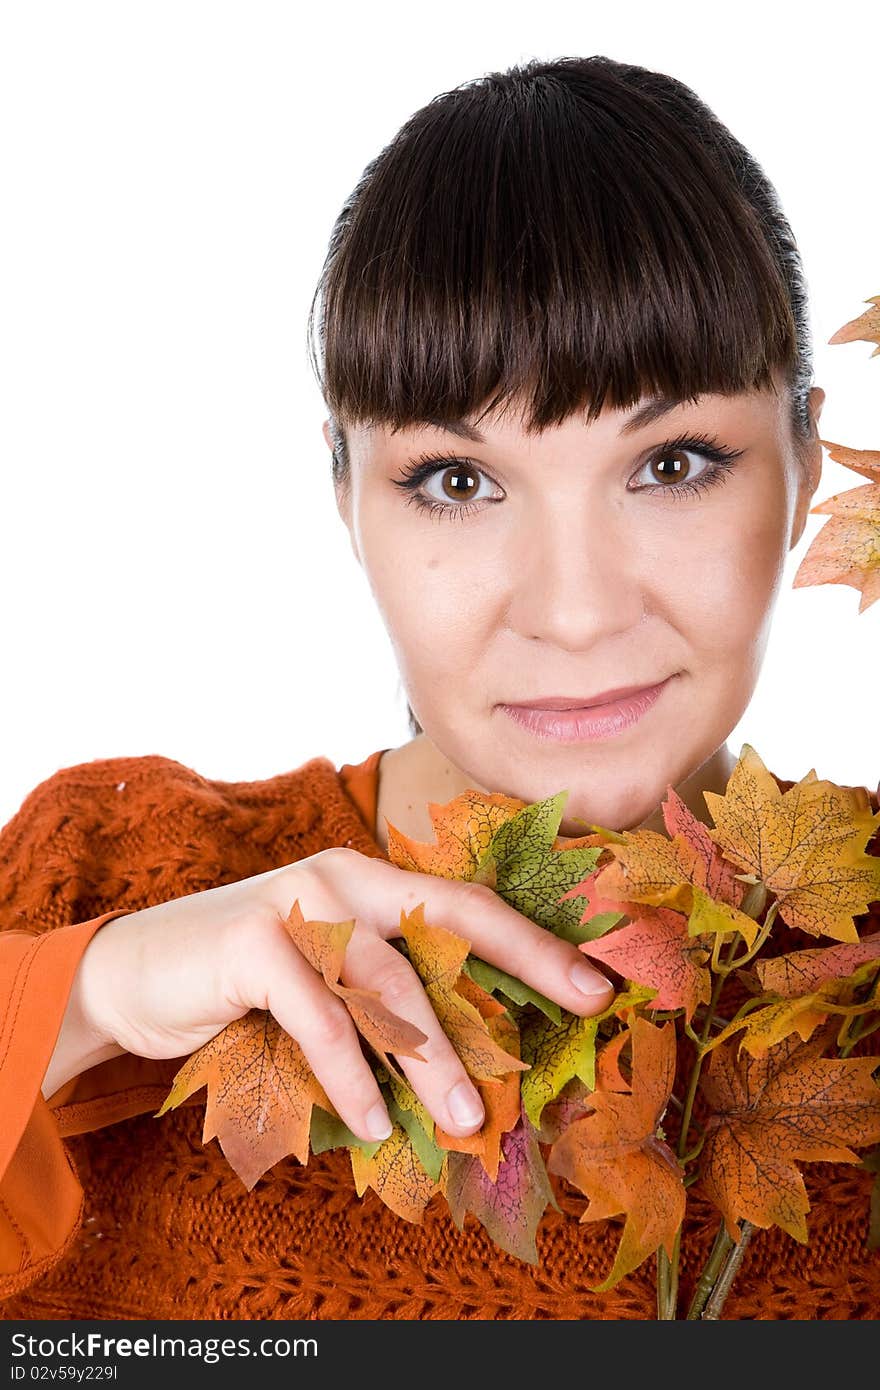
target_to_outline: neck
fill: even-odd
[[[434,838],[434,831],[427,808],[428,803],[445,804],[466,790],[487,791],[448,760],[425,735],[421,734],[406,744],[386,751],[379,762],[379,787],[375,838],[382,849],[387,852],[388,844],[386,818],[400,831],[413,839],[431,842]],[[737,760],[725,743],[705,762],[674,788],[696,819],[710,826],[712,822],[702,793],[707,790],[723,794]],[[635,828],[652,830],[665,835],[662,808],[658,807]],[[574,837],[584,833],[582,827],[571,832]]]

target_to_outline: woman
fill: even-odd
[[[341,978],[372,989],[427,1036],[423,1061],[398,1060],[434,1120],[456,1135],[473,1134],[484,1118],[479,1099],[407,961],[392,945],[402,909],[424,901],[426,917],[465,935],[475,951],[584,1017],[606,1007],[612,987],[573,947],[541,930],[484,887],[404,872],[387,861],[387,823],[420,840],[433,838],[427,807],[471,787],[532,801],[568,789],[563,835],[579,834],[583,823],[662,828],[658,809],[669,785],[705,820],[704,790],[723,792],[735,759],[726,744],[755,687],[786,555],[801,537],[821,465],[803,278],[792,234],[763,171],[691,91],[667,75],[596,57],[533,63],[456,87],[418,111],[368,169],[336,221],[312,319],[339,510],[390,634],[410,701],[413,740],[337,770],[325,757],[258,784],[213,782],[165,757],[115,758],[64,769],[35,789],[2,832],[3,1107],[14,1119],[0,1156],[2,1291],[5,1317],[641,1318],[654,1316],[650,1265],[601,1297],[586,1291],[609,1266],[616,1227],[577,1225],[583,1202],[568,1190],[544,1219],[536,1269],[502,1254],[479,1227],[457,1232],[444,1209],[429,1208],[422,1227],[401,1221],[369,1194],[357,1200],[345,1150],[276,1164],[248,1194],[216,1146],[202,1144],[203,1095],[154,1120],[181,1060],[251,1008],[269,1009],[300,1045],[341,1117],[364,1139],[389,1133],[388,1114],[348,1013],[280,927],[295,899],[309,918],[356,921]],[[806,1264],[777,1231],[754,1238],[751,1277],[728,1302],[727,1316],[861,1316],[880,1307],[878,1261],[855,1255],[842,1280],[836,1245],[851,1224],[852,1171],[823,1170]],[[705,1257],[710,1221],[691,1236],[694,1262]]]

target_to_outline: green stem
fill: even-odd
[[[706,1264],[698,1281],[687,1316],[687,1320],[697,1320],[701,1318],[703,1310],[711,1294],[734,1242],[723,1221],[716,1234],[715,1241]]]
[[[724,973],[730,973],[740,968],[751,961],[759,952],[768,938],[778,912],[778,900],[774,900],[767,911],[766,917],[751,948],[747,949],[740,957],[730,959],[723,965],[719,967]]]
[[[733,1244],[717,1282],[702,1314],[702,1320],[718,1320],[734,1279],[740,1267],[745,1251],[746,1246],[754,1228],[748,1220],[742,1222],[739,1241]]]
[[[688,1157],[687,1144],[701,1067],[704,1047],[711,1029],[715,1008],[726,978],[725,974],[719,974],[714,978],[712,993],[700,1035],[695,1034],[696,1056],[684,1102],[677,1154],[683,1170]],[[657,1251],[657,1278],[658,1320],[676,1319],[677,1306],[681,1237],[681,1227],[676,1234],[671,1260],[662,1246]],[[701,1139],[696,1152],[703,1146]]]
[[[704,1131],[700,1136],[695,1146],[690,1149],[681,1159],[682,1166],[686,1167],[700,1155],[706,1140],[706,1135]],[[693,1120],[692,1123],[697,1123]]]
[[[870,1014],[857,1016],[855,1024],[849,1037],[839,1051],[840,1058],[847,1058],[859,1041],[876,1031],[880,1026],[880,1018],[876,1018],[870,1024],[866,1021],[870,1018]]]
[[[685,1099],[678,1145],[678,1159],[682,1160],[687,1151],[687,1143],[693,1109],[695,1101],[703,1057],[703,1051],[711,1029],[714,1011],[726,977],[722,974],[717,974],[713,982],[712,993],[701,1033],[697,1039],[697,1054],[691,1075]]]
[[[661,1244],[657,1251],[657,1314],[658,1320],[674,1320],[676,1312],[677,1290],[677,1280],[673,1266],[664,1248]]]
[[[661,1245],[656,1251],[656,1292],[657,1320],[664,1320],[667,1301],[668,1277],[668,1270],[664,1262],[665,1251]]]

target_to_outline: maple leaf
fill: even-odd
[[[477,872],[506,902],[531,920],[575,944],[590,938],[593,933],[582,924],[580,907],[567,901],[568,891],[594,869],[601,851],[596,848],[572,847],[556,847],[560,842],[558,830],[569,793],[564,792],[528,806],[514,815],[496,830],[477,868]]]
[[[455,879],[483,882],[524,916],[574,944],[595,938],[620,919],[621,913],[611,913],[585,924],[579,907],[566,903],[567,890],[593,869],[601,850],[585,846],[582,841],[557,834],[568,793],[564,792],[531,805],[500,794],[484,794],[471,789],[444,805],[428,804],[435,833],[435,843],[420,843],[405,836],[389,823],[389,857],[399,867]],[[499,967],[469,953],[462,969],[486,990],[519,1005],[532,1004],[558,1023],[560,1019],[560,1005]]]
[[[737,873],[737,865],[726,860],[707,827],[697,819],[670,784],[662,810],[669,839],[654,831],[603,832],[607,839],[605,848],[612,858],[567,896],[587,896],[592,913],[618,908],[635,921],[641,917],[644,906],[677,910],[690,914],[689,934],[737,930],[751,946],[758,931],[754,919],[738,910],[748,890]]]
[[[871,479],[870,483],[838,493],[811,508],[809,514],[827,514],[831,517],[813,539],[796,572],[792,584],[793,588],[822,584],[847,584],[861,591],[859,614],[880,598],[880,451],[860,450],[821,440],[833,460]]]
[[[752,947],[757,937],[759,928],[756,920],[728,903],[718,901],[707,896],[700,887],[693,885],[692,890],[692,906],[688,921],[688,933],[692,936],[709,936],[736,931],[743,937],[748,947]]]
[[[740,907],[747,890],[736,874],[736,866],[727,860],[712,837],[709,827],[695,816],[670,784],[661,809],[666,830],[670,837],[676,858],[691,886],[699,888],[706,897],[734,908]]]
[[[561,1021],[561,1007],[557,1003],[508,973],[471,954],[463,964],[463,972],[493,996],[500,994],[512,1002],[521,1005],[532,1004],[557,1024]]]
[[[631,1040],[630,1029],[625,1029],[613,1037],[596,1053],[594,1086],[587,1086],[577,1075],[565,1084],[556,1099],[548,1101],[541,1111],[540,1143],[553,1144],[575,1119],[580,1119],[593,1110],[592,1096],[595,1089],[616,1092],[630,1092],[630,1083],[622,1076],[619,1064],[620,1052]]]
[[[428,803],[427,807],[435,834],[435,843],[415,841],[398,830],[386,819],[389,858],[396,866],[450,879],[469,880],[498,828],[525,805],[522,801],[500,794],[488,794],[469,789],[446,804]]]
[[[794,953],[756,965],[757,973],[769,996],[764,1003],[757,999],[758,1006],[723,1029],[708,1045],[713,1049],[741,1030],[740,1046],[754,1056],[761,1055],[778,1042],[796,1031],[804,1041],[833,1013],[842,1017],[851,1017],[877,1009],[876,987],[863,1002],[854,1002],[851,996],[854,989],[876,977],[880,951],[880,934],[863,942]]]
[[[856,943],[796,951],[767,961],[756,962],[755,969],[763,989],[782,998],[794,998],[811,992],[826,982],[846,978],[861,965],[880,960],[880,932],[863,939]]]
[[[871,1078],[880,1058],[832,1059],[820,1055],[828,1040],[821,1036],[805,1042],[789,1037],[758,1058],[740,1057],[731,1041],[714,1050],[700,1086],[710,1110],[704,1124],[705,1136],[698,1187],[723,1215],[729,1234],[738,1241],[740,1219],[764,1228],[777,1224],[801,1243],[807,1242],[806,1214],[810,1209],[804,1183],[795,1161],[859,1162],[852,1146],[863,1147],[880,1140],[880,1089]]]
[[[496,1244],[513,1256],[531,1264],[538,1264],[536,1240],[537,1227],[548,1205],[559,1208],[548,1177],[535,1130],[524,1116],[520,1116],[515,1127],[502,1136],[503,1155],[498,1168],[497,1179],[493,1182],[478,1158],[465,1154],[449,1153],[443,1183],[443,1189],[453,1221],[460,1230],[464,1229],[466,1213],[470,1212],[479,1220]]]
[[[339,980],[346,948],[355,924],[355,919],[334,923],[318,920],[306,920],[296,899],[283,925],[299,951],[322,976],[326,985],[344,1001],[355,1025],[388,1070],[400,1075],[388,1054],[392,1051],[399,1055],[425,1060],[417,1049],[428,1037],[413,1024],[400,1018],[384,1004],[378,992],[345,986]]]
[[[249,1191],[261,1175],[282,1158],[293,1152],[303,1165],[308,1161],[312,1106],[336,1113],[297,1042],[285,1031],[268,1011],[254,1009],[225,1027],[213,1038],[189,1057],[173,1078],[172,1089],[155,1115],[157,1119],[203,1086],[208,1088],[202,1143],[216,1136],[227,1159]]]
[[[828,1019],[828,1001],[821,993],[812,993],[793,999],[773,1000],[726,1027],[714,1037],[710,1046],[714,1049],[725,1043],[736,1034],[740,1034],[739,1047],[756,1057],[765,1054],[767,1050],[795,1032],[804,1040],[809,1039],[817,1027]]]
[[[594,1290],[608,1290],[662,1245],[670,1256],[685,1210],[685,1192],[680,1164],[657,1131],[673,1088],[676,1057],[675,1027],[671,1022],[659,1027],[636,1015],[631,1025],[632,1063],[631,1092],[595,1091],[591,1097],[595,1112],[570,1124],[551,1147],[548,1170],[568,1179],[590,1199],[581,1221],[593,1221],[625,1214],[624,1228],[610,1273]]]
[[[880,859],[863,851],[880,821],[880,811],[872,816],[866,789],[842,787],[817,778],[813,769],[784,794],[752,746],[746,742],[723,795],[707,791],[703,793],[716,824],[711,836],[719,843],[725,856],[762,882],[778,900],[780,914],[788,924],[814,935],[826,935],[848,943],[859,940],[853,917],[868,911],[870,902],[880,897]]]
[[[632,989],[618,993],[604,1011],[589,1017],[581,1017],[565,1011],[559,1026],[539,1015],[520,1015],[521,1055],[531,1068],[520,1080],[524,1113],[537,1130],[541,1125],[544,1106],[557,1098],[564,1086],[573,1078],[578,1078],[591,1089],[595,1086],[596,1042],[599,1027],[603,1021],[619,1016],[653,998],[655,990],[638,985]]]
[[[520,1072],[511,1072],[498,1079],[485,1079],[474,1082],[484,1104],[485,1118],[479,1130],[469,1136],[454,1136],[436,1127],[436,1142],[444,1149],[477,1156],[491,1181],[496,1181],[501,1157],[502,1137],[516,1126],[521,1111]],[[487,1026],[495,1041],[518,1060],[520,1039],[519,1029],[503,1012],[488,1019]]]
[[[372,1187],[383,1202],[401,1218],[419,1224],[427,1203],[435,1193],[441,1190],[440,1184],[425,1170],[403,1125],[392,1120],[392,1133],[370,1157],[361,1148],[351,1148],[351,1162],[357,1195],[362,1197],[368,1186]]]
[[[842,344],[857,341],[873,342],[878,345],[870,356],[876,356],[880,351],[880,296],[874,296],[863,301],[874,307],[864,311],[858,318],[849,321],[836,331],[828,341],[829,345]]]
[[[609,966],[622,976],[640,984],[653,987],[657,991],[649,1006],[655,1010],[675,1010],[683,1007],[686,1021],[690,1021],[698,1004],[708,1003],[711,993],[710,973],[706,965],[709,955],[704,939],[690,935],[688,921],[681,913],[662,908],[654,909],[643,909],[632,923],[616,928],[600,940],[579,947],[584,954]]]
[[[520,1082],[523,1108],[529,1121],[536,1129],[540,1128],[543,1108],[549,1102],[555,1100],[567,1082],[576,1077],[592,1090],[595,1077],[595,1046],[598,1024],[594,1017],[585,1018],[566,1012],[558,1026],[546,1018],[536,1015],[521,1021],[522,1055],[530,1064],[531,1070],[523,1076]]]
[[[386,1102],[392,1124],[397,1124],[407,1133],[417,1158],[425,1170],[434,1181],[439,1181],[444,1154],[432,1116],[406,1081],[389,1072],[387,1079],[392,1095]]]
[[[475,1080],[487,1080],[512,1071],[524,1070],[528,1066],[506,1051],[493,1037],[479,1009],[462,990],[478,988],[472,980],[458,988],[462,972],[461,968],[469,949],[469,943],[449,930],[426,924],[422,902],[409,913],[401,909],[400,932],[406,943],[411,963],[419,976],[437,1017],[470,1076]]]
[[[157,1119],[203,1086],[208,1089],[202,1142],[217,1136],[225,1156],[249,1190],[269,1167],[292,1152],[302,1164],[308,1161],[314,1105],[329,1113],[348,1135],[298,1043],[286,1033],[268,1011],[254,1009],[228,1025],[188,1058],[176,1074]],[[423,1060],[416,1046],[428,1040],[423,1032],[388,1009],[377,992],[346,987],[338,980],[346,948],[355,924],[354,919],[336,923],[305,919],[296,899],[283,925],[297,948],[322,977],[329,988],[344,1000],[357,1028],[391,1072],[395,1070],[386,1050]],[[350,1143],[363,1144],[353,1135]]]
[[[378,1149],[382,1141],[367,1141],[354,1134],[335,1112],[328,1112],[316,1104],[312,1108],[309,1140],[311,1154],[318,1154],[337,1147],[361,1147],[369,1156]]]

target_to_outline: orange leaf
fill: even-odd
[[[778,900],[780,914],[788,924],[816,936],[825,935],[850,943],[859,940],[853,917],[868,911],[870,902],[880,897],[880,859],[863,851],[880,821],[880,811],[872,816],[865,788],[840,787],[826,780],[817,780],[814,769],[783,793],[754,749],[746,742],[723,795],[705,791],[704,797],[716,823],[711,833],[725,856],[759,879]]]
[[[701,1087],[711,1112],[704,1125],[706,1137],[702,1153],[700,1189],[721,1212],[732,1237],[739,1239],[738,1221],[744,1219],[761,1228],[776,1224],[803,1244],[807,1241],[806,1215],[809,1203],[801,1174],[793,1161],[859,1162],[851,1146],[862,1147],[880,1140],[880,1089],[871,1078],[880,1058],[829,1059],[819,1056],[827,1040],[821,1037],[803,1043],[789,1036],[760,1058],[737,1057],[736,1044],[728,1041],[713,1052]]]
[[[847,584],[861,591],[860,614],[880,597],[880,451],[859,450],[821,440],[834,461],[851,468],[872,480],[867,484],[841,492],[812,507],[810,514],[829,514],[831,518],[814,537],[791,583],[794,588],[822,584]]]
[[[829,345],[842,344],[857,341],[871,342],[878,344],[871,356],[877,355],[880,350],[880,296],[874,296],[863,301],[873,306],[856,319],[849,321],[836,331],[828,341]]]
[[[484,1104],[485,1118],[482,1126],[475,1134],[461,1137],[450,1135],[435,1125],[435,1138],[438,1145],[449,1150],[478,1156],[488,1176],[493,1183],[497,1180],[502,1136],[514,1128],[520,1118],[520,1072],[511,1072],[502,1078],[493,1080],[480,1080],[475,1083]],[[488,1028],[495,1041],[514,1057],[519,1059],[519,1031],[502,1008],[500,1014],[489,1017]]]
[[[469,880],[498,828],[527,804],[502,794],[491,794],[468,790],[445,805],[428,802],[428,809],[436,837],[436,843],[415,841],[396,829],[386,818],[389,858],[398,867],[452,879]]]
[[[227,1159],[249,1191],[264,1172],[282,1158],[293,1152],[302,1164],[308,1163],[311,1108],[316,1104],[332,1114],[337,1113],[311,1069],[298,1043],[286,1033],[268,1011],[255,1009],[223,1028],[216,1036],[190,1056],[173,1078],[172,1088],[156,1117],[180,1104],[203,1085],[208,1088],[202,1143],[216,1136]]]
[[[764,991],[786,998],[794,998],[811,992],[827,982],[848,977],[862,964],[880,960],[880,932],[855,943],[798,951],[766,961],[757,962],[755,968]]]
[[[632,923],[615,929],[596,941],[583,943],[579,948],[584,954],[609,966],[627,979],[653,987],[658,991],[648,1006],[653,1010],[674,1010],[683,1007],[686,1021],[690,1021],[698,1004],[708,1002],[711,994],[710,974],[706,964],[709,954],[704,939],[689,935],[687,918],[675,911],[643,909]]]
[[[384,1203],[401,1218],[419,1224],[425,1207],[433,1194],[441,1190],[440,1183],[434,1181],[419,1162],[408,1135],[400,1125],[394,1124],[390,1135],[370,1158],[357,1146],[350,1149],[352,1168],[357,1194],[362,1197],[367,1187],[371,1186]]]
[[[396,1015],[382,1002],[379,992],[344,986],[339,981],[345,950],[355,925],[355,919],[337,923],[315,920],[306,921],[296,899],[283,926],[300,952],[323,977],[329,988],[344,1001],[357,1028],[389,1071],[399,1077],[399,1072],[389,1056],[390,1052],[423,1060],[422,1054],[417,1049],[428,1037],[418,1027]]]
[[[527,1069],[527,1064],[514,1057],[496,1042],[479,1009],[459,992],[457,986],[461,973],[461,966],[469,951],[469,943],[449,930],[425,924],[423,902],[409,913],[401,909],[400,931],[407,944],[411,963],[419,976],[437,1017],[470,1076],[475,1080],[486,1080],[511,1072]],[[473,981],[468,981],[468,993],[472,994]]]
[[[605,832],[609,837],[604,846],[611,858],[565,897],[580,895],[588,899],[589,915],[616,909],[634,918],[639,915],[637,904],[671,908],[690,913],[693,905],[693,887],[699,888],[710,898],[738,909],[746,893],[746,887],[736,876],[737,866],[725,859],[706,825],[696,818],[670,784],[662,809],[668,838],[654,831]]]
[[[626,1221],[611,1272],[595,1291],[610,1288],[662,1245],[670,1256],[686,1208],[681,1166],[657,1131],[672,1090],[676,1057],[676,1037],[673,1023],[658,1027],[637,1016],[632,1023],[633,1072],[631,1092],[596,1091],[591,1095],[594,1113],[571,1123],[552,1147],[547,1167],[576,1185],[590,1200],[581,1221],[595,1221],[624,1213]]]

